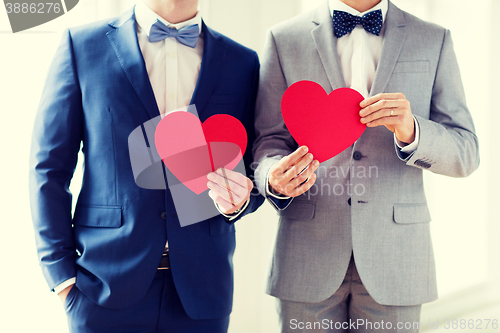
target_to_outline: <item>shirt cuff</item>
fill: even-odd
[[[419,125],[417,121],[414,116],[415,132],[415,138],[413,142],[403,147],[404,144],[396,138],[396,136],[394,133],[394,138],[396,146],[398,147],[401,152],[409,155],[413,153],[413,152],[417,150],[419,143],[419,134],[420,130],[419,129]]]
[[[250,198],[249,198],[238,212],[231,214],[226,214],[221,211],[218,204],[214,202],[215,205],[220,214],[227,218],[230,221],[232,221],[239,217],[246,209],[248,207],[250,200]]]
[[[269,182],[268,178],[269,174],[266,177],[266,198],[279,210],[283,210],[287,208],[291,202],[292,202],[293,198],[280,194],[276,194],[272,192]]]
[[[75,284],[76,282],[76,276],[65,281],[54,288],[54,292],[57,294],[58,294],[65,289],[70,286]]]

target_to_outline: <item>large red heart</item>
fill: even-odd
[[[179,180],[193,192],[199,194],[207,190],[207,174],[221,167],[231,170],[235,168],[243,157],[247,143],[247,136],[245,128],[239,120],[229,115],[221,114],[215,115],[207,119],[203,124],[194,114],[182,111],[168,113],[161,121],[156,128],[155,137],[155,142],[158,153],[166,166],[175,176]]]
[[[320,85],[311,81],[300,81],[291,85],[284,93],[281,103],[281,109],[284,121],[290,133],[298,144],[307,146],[313,155],[319,162],[323,162],[337,155],[353,144],[363,133],[366,128],[360,121],[359,113],[361,109],[359,105],[364,98],[359,92],[349,88],[336,89],[328,95]]]

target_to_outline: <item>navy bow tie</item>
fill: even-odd
[[[366,14],[361,17],[352,15],[346,12],[334,10],[334,16],[333,14],[334,24],[334,32],[336,37],[339,38],[351,32],[358,25],[362,25],[364,29],[368,32],[373,34],[379,36],[383,24],[382,11],[379,9]]]
[[[174,37],[181,43],[192,48],[195,47],[199,38],[199,28],[198,24],[194,24],[177,30],[177,29],[170,28],[160,21],[156,19],[156,22],[152,25],[149,36],[149,42],[157,42],[165,39],[169,37]]]

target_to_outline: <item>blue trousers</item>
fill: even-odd
[[[185,312],[175,288],[170,270],[159,270],[156,275],[152,284],[145,297],[133,307],[124,309],[109,309],[98,306],[75,287],[72,288],[67,297],[65,304],[69,327],[71,333],[173,333],[226,333],[229,325],[229,316],[218,319],[198,320],[191,319]]]

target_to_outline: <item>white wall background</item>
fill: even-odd
[[[474,117],[481,146],[481,168],[468,179],[452,179],[426,173],[426,188],[433,218],[432,230],[437,262],[439,290],[444,299],[457,299],[458,295],[482,286],[497,286],[500,273],[500,219],[496,211],[500,197],[497,189],[500,184],[499,176],[496,172],[499,160],[494,149],[496,126],[500,121],[496,106],[496,92],[500,90],[500,65],[498,61],[500,28],[494,24],[494,13],[500,12],[500,1],[496,0],[460,0],[394,0],[395,4],[424,19],[443,25],[451,30],[470,108]],[[27,188],[28,156],[32,125],[48,66],[59,42],[61,29],[119,14],[131,6],[134,0],[81,0],[76,8],[61,18],[23,33],[11,34],[6,12],[0,6],[0,107],[2,126],[0,133],[1,160],[0,217],[3,228],[0,234],[1,295],[0,332],[67,332],[64,312],[58,298],[48,291],[37,262],[29,209]],[[267,272],[277,225],[277,215],[267,203],[257,212],[237,224],[237,249],[235,257],[235,302],[230,327],[230,333],[278,332],[274,299],[264,293]],[[263,46],[265,31],[274,24],[316,7],[322,0],[200,0],[200,6],[207,24],[239,42],[260,52]],[[81,173],[77,173],[71,188],[77,192]],[[477,296],[474,302],[481,304],[481,297]]]

